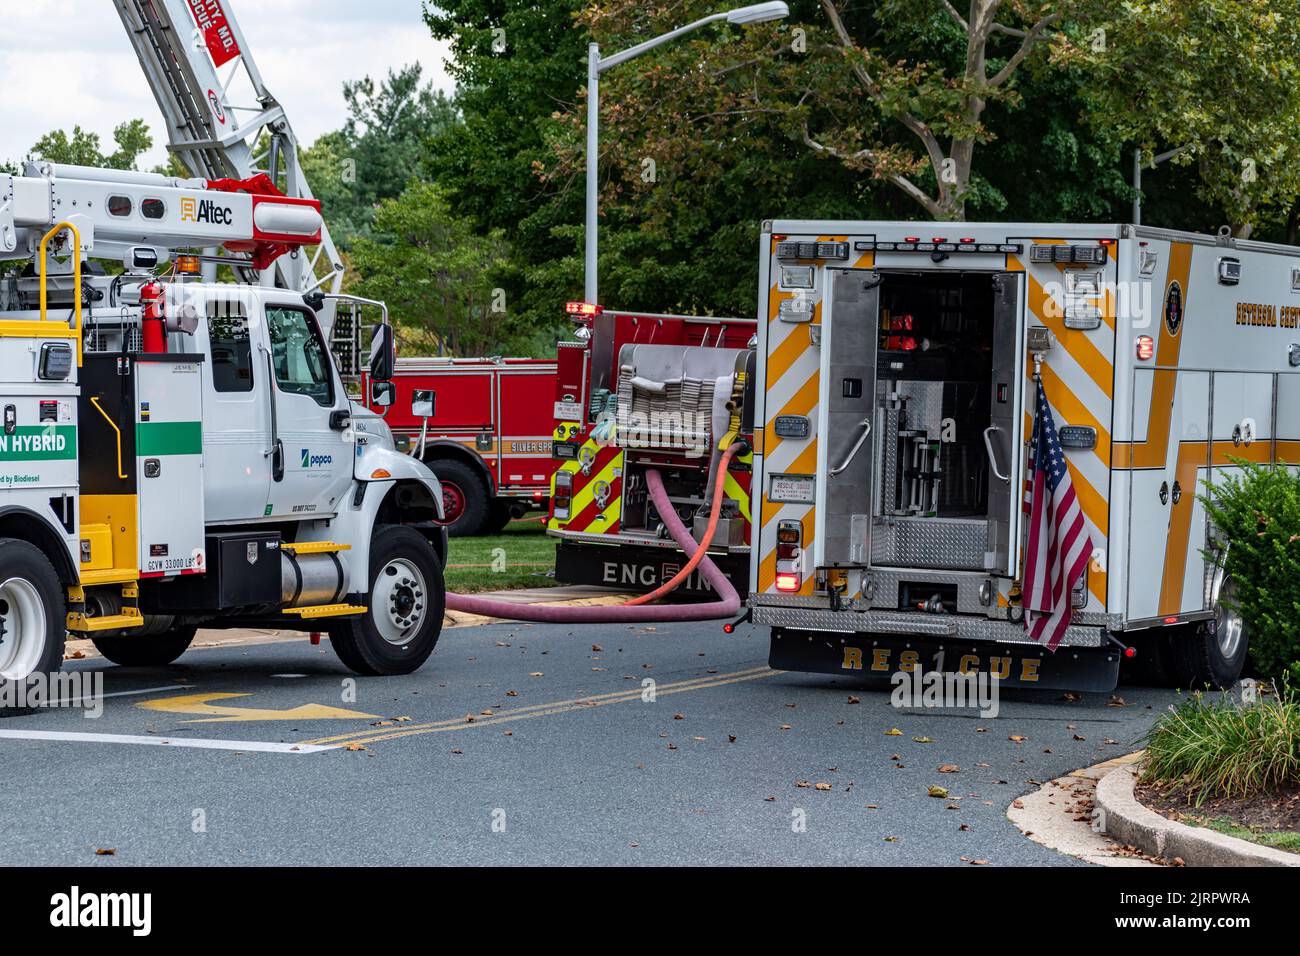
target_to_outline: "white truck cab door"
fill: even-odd
[[[195,330],[195,346],[208,357],[201,370],[204,378],[203,423],[205,521],[209,523],[247,522],[264,516],[272,478],[270,410],[267,370],[260,345],[264,337],[259,303],[244,296],[228,295],[210,297],[203,305],[204,319]]]
[[[315,315],[302,304],[267,302],[264,307],[265,339],[262,355],[263,366],[272,384],[273,415],[272,426],[280,453],[272,475],[266,517],[297,519],[335,514],[352,483],[355,439],[351,424],[349,400],[334,370],[334,366]]]

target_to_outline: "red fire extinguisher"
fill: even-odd
[[[143,351],[147,353],[162,353],[166,351],[164,315],[164,288],[160,282],[150,281],[140,288],[140,301],[142,309],[142,329]]]

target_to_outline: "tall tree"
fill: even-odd
[[[816,155],[834,159],[899,191],[920,214],[940,219],[965,219],[969,202],[979,200],[980,183],[974,177],[976,148],[995,139],[986,122],[986,112],[993,103],[1014,104],[1018,98],[1016,76],[1030,57],[1046,53],[1046,39],[1060,14],[1021,0],[971,0],[965,16],[946,0],[885,0],[851,5],[845,0],[795,4],[790,21],[742,30],[711,28],[663,48],[661,53],[610,73],[605,98],[619,105],[601,120],[676,156],[706,143],[728,144],[738,126],[760,122],[795,138]],[[609,0],[587,9],[582,19],[602,43],[616,49],[712,11],[706,0],[648,6],[639,0]]]
[[[1221,211],[1235,235],[1245,237],[1262,227],[1280,228],[1300,196],[1300,0],[1148,0],[1142,3],[1120,3],[1115,0],[1077,0],[1073,13],[1077,23],[1057,49],[1057,59],[1086,67],[1095,79],[1082,88],[1092,121],[1109,125],[1116,136],[1137,144],[1148,162],[1154,152],[1175,148],[1182,150],[1170,162],[1196,171],[1198,197]]]
[[[398,197],[381,202],[375,214],[373,237],[359,237],[354,244],[350,262],[361,278],[354,290],[362,295],[386,301],[397,327],[400,350],[405,354],[436,354],[467,355],[503,354],[520,344],[520,333],[496,280],[509,252],[500,230],[479,236],[470,221],[455,214],[441,190],[433,184],[415,181]]]
[[[449,43],[452,55],[447,66],[458,83],[455,101],[463,122],[430,139],[426,174],[443,188],[457,213],[470,218],[478,231],[501,229],[512,245],[511,267],[501,279],[513,311],[541,329],[563,320],[563,301],[581,295],[581,276],[577,253],[581,246],[582,199],[580,182],[541,181],[537,171],[552,160],[553,113],[572,107],[585,74],[585,32],[573,25],[584,0],[438,0],[438,4],[425,3],[425,18],[434,37]]]
[[[116,149],[110,153],[102,152],[100,135],[76,125],[70,134],[63,130],[54,130],[41,137],[29,152],[28,159],[42,159],[57,163],[127,170],[134,170],[139,157],[153,146],[153,138],[144,119],[133,119],[115,126],[113,137]]]
[[[343,94],[348,116],[342,129],[324,135],[303,152],[302,161],[308,180],[325,210],[336,242],[346,250],[356,237],[369,234],[378,203],[398,196],[412,179],[424,176],[423,162],[426,140],[457,124],[456,109],[446,96],[423,79],[422,66],[416,63],[388,73],[379,83],[370,77],[344,83]]]

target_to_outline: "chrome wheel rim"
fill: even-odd
[[[1246,637],[1245,624],[1239,613],[1225,605],[1224,598],[1231,599],[1235,597],[1235,586],[1228,580],[1221,587],[1215,609],[1216,630],[1215,635],[1220,653],[1224,659],[1232,660],[1239,653]]]
[[[378,631],[385,641],[395,646],[404,646],[416,636],[428,614],[427,586],[423,574],[414,563],[404,558],[397,558],[388,562],[380,571],[376,579],[372,596],[372,617]]]
[[[45,644],[47,625],[46,612],[38,592],[30,580],[14,577],[0,583],[0,618],[3,622],[3,634],[0,638],[0,677],[10,680],[21,680],[31,675],[39,664]]]

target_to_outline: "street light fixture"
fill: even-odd
[[[602,59],[598,43],[589,43],[588,54],[586,179],[585,276],[584,301],[594,304],[598,302],[597,257],[599,78],[601,73],[652,49],[711,23],[723,21],[738,24],[752,24],[782,19],[790,14],[785,0],[771,0],[767,2],[748,5],[708,16]]]

